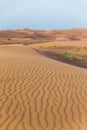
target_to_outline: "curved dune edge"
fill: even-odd
[[[87,130],[87,70],[82,68],[72,66],[64,63],[58,62],[52,59],[46,57],[36,52],[30,47],[28,47],[20,45],[11,45],[7,46],[1,46],[0,49],[0,130]]]
[[[39,49],[34,48],[36,49],[32,48],[35,50],[39,53],[45,56],[55,60],[59,61],[63,63],[67,63],[67,64],[79,67],[87,69],[87,61],[78,61],[80,62],[73,60],[71,60],[65,57],[60,54],[57,54],[54,49],[54,51],[50,51],[45,49],[41,49],[37,48]]]

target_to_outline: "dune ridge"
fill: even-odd
[[[62,63],[46,57],[42,55],[35,51],[32,47],[28,47],[21,45],[9,45],[7,46],[0,46],[0,130],[87,130],[87,69],[85,69]]]
[[[59,42],[64,41],[83,41],[81,42],[87,41],[87,29],[77,29],[61,30],[39,30],[23,29],[19,29],[15,30],[8,30],[0,31],[0,45],[5,45],[18,43],[16,44],[22,44],[26,45],[38,43],[43,43],[55,41],[61,41]]]

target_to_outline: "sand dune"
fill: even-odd
[[[28,45],[38,43],[43,43],[50,42],[54,41],[52,42],[57,41],[58,43],[58,41],[62,42],[61,41],[65,42],[63,41],[81,41],[82,43],[86,41],[87,41],[87,29],[78,29],[62,30],[39,30],[23,29],[19,29],[15,30],[8,30],[0,31],[0,45],[4,45],[13,44],[17,43],[18,44]]]
[[[59,62],[41,55],[30,47],[28,47],[20,45],[10,45],[8,46],[0,46],[0,130],[87,130],[87,69],[85,69]]]

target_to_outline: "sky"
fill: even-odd
[[[0,0],[0,30],[15,29],[26,28],[38,30],[47,30],[62,29],[79,28],[87,28],[87,0]]]

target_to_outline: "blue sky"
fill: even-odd
[[[87,0],[0,0],[0,30],[9,29],[25,28],[36,29],[57,29],[61,29],[78,28],[87,28]]]

